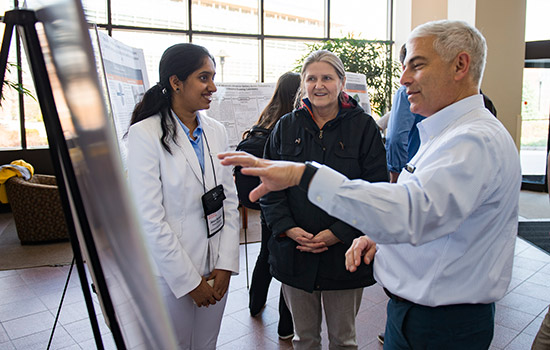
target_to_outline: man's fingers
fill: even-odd
[[[252,176],[256,176],[258,177],[263,176],[268,174],[268,172],[265,168],[253,167],[243,167],[241,170],[241,172],[245,175]],[[258,165],[260,164],[258,160],[257,164],[251,165],[252,166]]]
[[[366,265],[370,264],[373,260],[374,257],[376,253],[376,245],[371,245],[365,253],[365,254],[363,259]]]
[[[255,202],[258,201],[261,197],[270,192],[267,188],[262,182],[259,186],[252,190],[249,194],[249,198],[251,202]]]
[[[259,159],[245,152],[228,152],[224,153],[219,153],[217,158],[221,159],[221,165],[232,165],[236,166],[249,167],[257,165],[259,163]]]

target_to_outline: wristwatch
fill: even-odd
[[[305,164],[305,169],[298,186],[301,189],[306,192],[308,191],[309,185],[313,177],[317,171],[321,166],[322,165],[315,161],[306,161]]]

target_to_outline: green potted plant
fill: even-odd
[[[6,88],[10,88],[20,93],[30,97],[36,100],[32,94],[31,91],[26,88],[20,83],[9,80],[4,77],[4,79],[2,82],[2,90],[0,94],[0,106],[2,106],[2,102],[5,100],[4,92]],[[11,69],[14,68],[18,70],[22,69],[16,64],[9,62],[7,62],[6,70],[6,74],[11,73]]]
[[[391,42],[385,41],[378,41],[354,39],[350,33],[348,37],[340,39],[332,39],[308,45],[309,51],[298,61],[297,70],[301,70],[301,65],[303,61],[311,52],[322,49],[330,51],[337,55],[343,62],[346,71],[365,74],[373,112],[381,116],[385,114],[391,107],[391,103],[393,94],[399,86],[398,79],[400,74],[401,66],[399,63],[393,60],[390,54]]]

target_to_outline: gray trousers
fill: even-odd
[[[214,305],[206,307],[197,307],[189,294],[185,295],[178,299],[172,292],[166,282],[162,277],[157,277],[157,281],[159,285],[161,293],[174,328],[176,339],[178,343],[178,349],[183,350],[215,350],[218,336],[225,307],[227,300],[227,292],[223,298]]]
[[[308,350],[321,349],[321,333],[322,311],[324,309],[328,332],[329,350],[344,349],[357,349],[355,319],[360,307],[363,288],[345,290],[323,291],[315,291],[311,293],[282,284],[282,288],[285,300],[292,314],[295,335],[293,339],[293,346],[295,350]]]

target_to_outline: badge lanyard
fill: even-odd
[[[202,176],[204,193],[201,199],[204,211],[207,228],[207,237],[210,238],[220,232],[224,225],[224,217],[223,200],[226,198],[224,192],[223,186],[217,184],[216,174],[209,144],[203,129],[203,134],[210,158],[216,187],[206,192],[206,186],[204,174],[204,169],[201,168],[201,172]]]

